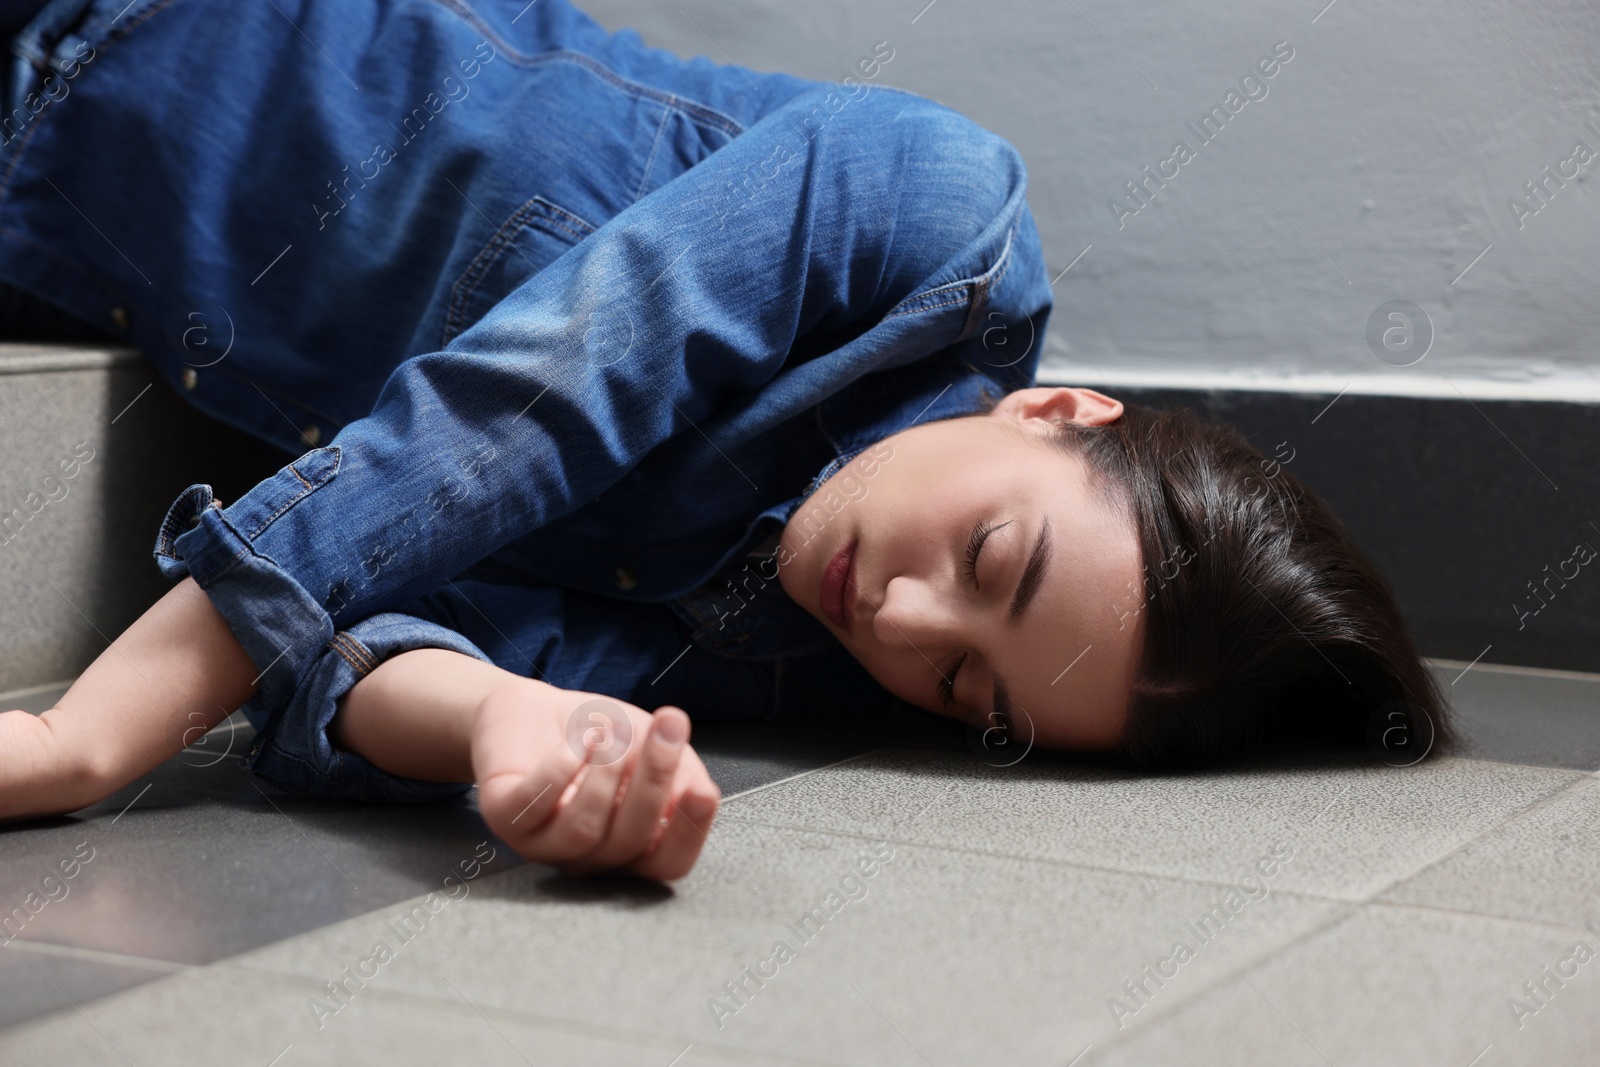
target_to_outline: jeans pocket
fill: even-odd
[[[528,278],[539,272],[595,230],[595,226],[545,197],[536,195],[521,205],[501,225],[454,282],[441,343],[441,348],[484,316],[497,303]]]

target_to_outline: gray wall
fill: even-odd
[[[1056,309],[1045,348],[1046,379],[1305,387],[1386,393],[1600,399],[1600,358],[1596,354],[1600,220],[1591,158],[1542,205],[1522,188],[1572,156],[1576,141],[1600,154],[1600,6],[1588,0],[1379,3],[1375,0],[1253,0],[1159,5],[1090,0],[935,0],[577,0],[606,28],[634,27],[647,42],[678,54],[838,81],[881,40],[895,49],[879,80],[938,99],[1009,139],[1028,161],[1030,193],[1053,277],[1089,249],[1055,284]],[[1391,300],[1413,301],[1433,325],[1434,340],[1421,362],[1423,321],[1410,348],[1376,357],[1366,338],[1372,313]],[[1206,145],[1189,130],[1282,40],[1294,54]],[[1107,203],[1168,156],[1179,139],[1195,154],[1138,213],[1118,219]],[[1514,196],[1541,210],[1518,220],[1507,205]]]
[[[0,692],[54,683],[76,676],[171,586],[154,564],[152,552],[161,520],[177,495],[192,482],[210,482],[224,501],[234,498],[292,458],[202,415],[187,405],[135,350],[69,345],[0,344],[0,589]]]

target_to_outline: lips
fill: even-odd
[[[851,622],[856,596],[853,579],[854,564],[857,542],[852,541],[840,549],[824,568],[820,584],[819,604],[825,615],[839,628],[848,632],[851,628]]]

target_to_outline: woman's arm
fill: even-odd
[[[686,875],[698,857],[717,810],[720,792],[688,742],[690,723],[683,710],[665,706],[653,714],[597,694],[560,689],[444,648],[416,648],[385,660],[341,698],[327,735],[336,747],[358,754],[389,774],[435,781],[477,781],[480,811],[491,829],[526,859],[549,863],[569,873],[625,868],[643,876],[669,880]]]
[[[674,879],[687,873],[700,853],[721,795],[688,743],[689,719],[675,707],[654,714],[592,694],[559,689],[448,650],[423,648],[392,657],[361,680],[341,701],[329,738],[391,773],[437,781],[478,781],[481,809],[491,829],[522,855],[574,873],[622,867],[651,878]],[[260,674],[194,579],[185,579],[163,596],[97,658],[54,707],[38,716],[18,710],[0,714],[0,820],[71,812],[101,800],[170,758],[253,696]],[[588,745],[570,745],[568,723],[595,700],[603,700],[628,724],[602,761]]]
[[[190,578],[178,583],[99,655],[54,707],[37,716],[19,710],[0,713],[0,819],[55,814],[76,810],[106,797],[167,760],[252,697],[259,673],[201,588]]]

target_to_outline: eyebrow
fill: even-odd
[[[1007,613],[1008,621],[1014,622],[1019,618],[1035,598],[1042,585],[1051,556],[1052,544],[1049,536],[1051,528],[1047,515],[1042,521],[1040,531],[1018,583]]]

